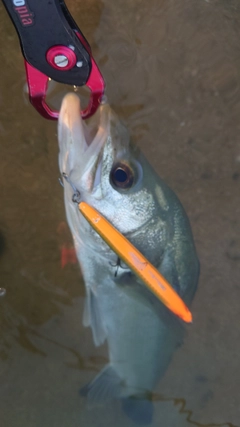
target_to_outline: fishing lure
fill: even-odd
[[[161,274],[136,248],[94,208],[84,202],[79,202],[79,209],[82,214],[94,229],[120,258],[124,261],[147,286],[156,297],[161,300],[166,307],[183,320],[188,323],[192,323],[192,316],[187,306],[171,286]]]

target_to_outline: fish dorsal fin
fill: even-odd
[[[87,286],[87,294],[85,300],[84,310],[83,317],[83,325],[87,327],[87,325],[91,327],[93,335],[94,343],[97,346],[102,345],[105,340],[107,336],[106,331],[103,324],[102,317],[100,313],[99,304],[97,298],[94,294],[91,288]]]

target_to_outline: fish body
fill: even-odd
[[[185,302],[189,305],[196,290],[199,272],[199,264],[188,219],[184,210],[177,197],[155,172],[144,156],[131,142],[128,132],[108,104],[102,104],[90,124],[83,123],[79,113],[80,109],[79,100],[74,94],[67,94],[63,101],[60,113],[58,129],[60,172],[68,175],[68,182],[64,182],[64,194],[67,219],[72,233],[77,255],[86,285],[86,299],[83,318],[84,325],[92,328],[94,342],[97,346],[107,340],[109,352],[109,364],[85,390],[91,400],[105,400],[111,398],[143,397],[149,394],[164,373],[176,347],[181,343],[184,331],[182,323],[161,303],[131,271],[127,266],[119,261],[116,255],[92,228],[79,211],[78,205],[72,201],[73,191],[78,189],[82,200],[94,207],[136,247],[163,275]]]

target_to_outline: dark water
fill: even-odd
[[[180,2],[169,0],[111,0],[80,2],[68,0],[67,4],[90,43],[106,81],[108,99],[117,112],[126,122],[133,136],[159,173],[179,196],[190,218],[201,263],[201,275],[198,290],[192,308],[194,323],[190,326],[184,344],[175,354],[165,376],[156,389],[153,426],[175,427],[196,426],[240,426],[240,393],[239,360],[240,346],[239,306],[240,294],[240,191],[240,70],[240,6],[238,0],[184,0]],[[79,396],[78,390],[96,375],[107,360],[107,347],[94,348],[91,331],[82,327],[84,288],[78,265],[70,262],[61,269],[61,247],[71,248],[71,237],[64,223],[65,219],[62,190],[58,182],[56,123],[42,119],[27,102],[24,93],[25,74],[17,36],[1,4],[0,10],[1,57],[0,102],[0,201],[0,287],[7,289],[6,296],[0,299],[0,427],[70,427],[133,426],[132,422],[123,415],[118,403],[88,410],[84,399]]]

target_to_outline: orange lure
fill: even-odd
[[[110,247],[135,273],[147,286],[163,303],[166,307],[183,320],[188,323],[192,323],[192,315],[188,308],[183,301],[157,269],[113,226],[96,210],[85,202],[79,202],[79,208],[81,213],[94,229]]]

